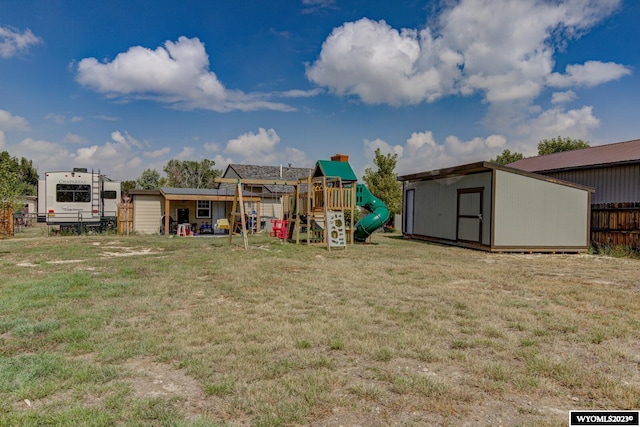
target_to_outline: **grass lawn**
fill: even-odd
[[[640,409],[640,260],[587,255],[494,254],[405,240],[398,235],[376,234],[372,243],[336,250],[281,243],[263,236],[249,236],[250,250],[244,251],[240,237],[229,246],[225,237],[93,236],[49,237],[36,227],[18,232],[15,238],[0,240],[0,426],[41,425],[274,426],[501,425],[566,426],[570,409]]]

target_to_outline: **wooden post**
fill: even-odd
[[[238,181],[237,187],[236,191],[238,195],[240,207],[240,214],[242,229],[242,233],[245,251],[248,249],[248,239],[246,226],[245,215],[245,210],[242,192],[242,187],[240,181]]]
[[[313,192],[311,174],[307,179],[307,236],[307,245],[310,245],[311,233],[310,228],[311,230],[311,219],[313,208],[312,209]]]
[[[235,226],[235,218],[237,206],[238,198],[238,191],[242,192],[240,181],[238,180],[233,201],[231,214],[230,212],[229,217],[229,232],[228,243],[231,244],[232,242],[232,238]]]
[[[328,200],[327,181],[325,176],[323,176],[323,182],[322,180],[323,185],[324,217],[325,226],[324,229],[324,236],[325,242],[327,246],[328,251],[332,250],[331,249],[329,240],[328,223]]]
[[[165,213],[164,218],[165,236],[169,236],[171,234],[170,225],[170,200],[165,198]]]

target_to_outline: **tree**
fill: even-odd
[[[0,200],[8,203],[14,205],[20,196],[37,194],[38,176],[37,170],[33,166],[31,160],[28,160],[23,157],[19,161],[16,157],[11,157],[7,151],[3,151],[0,155]]]
[[[363,179],[372,193],[386,204],[392,214],[397,214],[401,212],[402,202],[402,188],[395,172],[395,168],[397,163],[397,154],[389,154],[383,155],[378,147],[375,152],[374,164],[378,167],[375,171],[370,168],[366,168]]]
[[[157,170],[148,168],[143,171],[141,175],[136,181],[136,188],[141,189],[150,190],[154,190],[160,188],[160,174]]]
[[[543,139],[538,145],[538,155],[544,155],[567,151],[577,150],[578,149],[589,148],[590,146],[588,142],[578,139],[572,139],[568,137],[563,138],[559,136],[557,138],[547,139]]]
[[[135,180],[126,180],[121,182],[121,188],[122,194],[126,194],[131,190],[136,188],[137,184]]]
[[[509,149],[505,149],[503,152],[494,159],[490,161],[501,165],[506,165],[513,162],[523,159],[524,157],[522,153],[515,152],[511,153]]]
[[[212,160],[205,159],[200,162],[192,161],[182,161],[173,159],[168,162],[164,169],[167,176],[166,181],[166,185],[170,187],[181,188],[212,188],[215,184],[214,179],[222,174],[222,171],[214,168],[215,162]]]

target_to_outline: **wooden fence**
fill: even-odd
[[[633,203],[611,203],[593,204],[591,207],[591,242],[599,245],[616,246],[620,245],[630,247],[636,249],[640,249],[640,202]]]
[[[5,206],[0,206],[0,238],[4,238],[9,237],[14,235],[14,222],[13,211],[11,207]]]
[[[133,226],[134,210],[133,203],[129,202],[124,203],[120,203],[118,206],[118,217],[117,222],[118,234],[123,235],[128,235],[134,232]]]

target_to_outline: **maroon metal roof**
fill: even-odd
[[[582,149],[534,157],[527,158],[508,164],[508,166],[529,172],[546,172],[558,170],[575,169],[581,169],[589,167],[599,167],[617,164],[640,163],[640,139],[630,141],[598,146]]]

